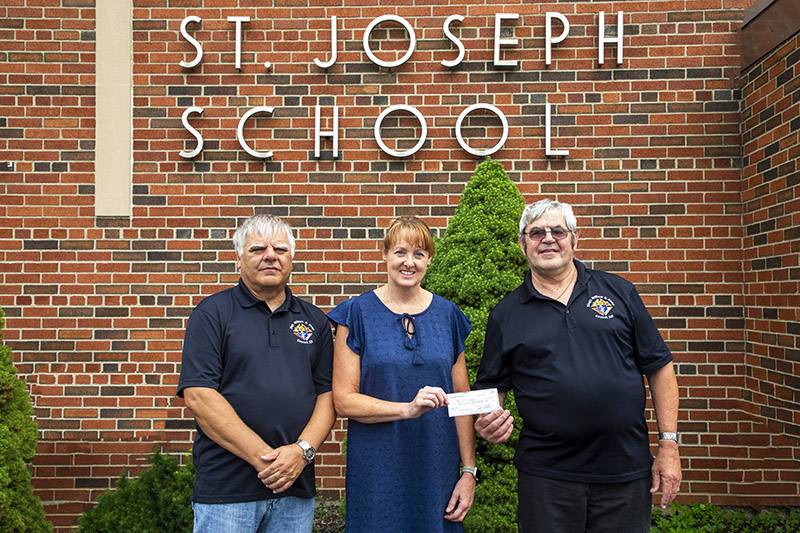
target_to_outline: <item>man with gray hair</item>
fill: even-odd
[[[519,223],[519,244],[531,267],[520,287],[501,300],[491,313],[487,324],[483,356],[474,389],[498,388],[503,405],[507,391],[512,390],[523,422],[514,460],[518,470],[519,526],[520,532],[649,532],[652,493],[662,490],[660,503],[664,508],[676,497],[681,478],[677,431],[678,389],[670,353],[633,285],[619,276],[588,268],[574,257],[578,240],[576,220],[570,205],[546,199],[527,206]],[[513,431],[513,417],[503,409],[478,417],[474,427],[483,438],[494,443],[507,441]],[[653,399],[659,434],[657,456],[652,458],[644,413],[646,400],[643,375],[647,377]]]
[[[314,462],[316,451],[328,435],[336,419],[331,396],[332,336],[326,315],[316,307],[294,296],[287,286],[296,244],[290,226],[277,216],[256,215],[246,220],[237,230],[233,239],[240,279],[238,285],[205,298],[191,313],[185,335],[178,395],[184,398],[198,425],[193,454],[196,476],[193,494],[194,532],[273,532],[306,533],[312,530],[315,491]]]

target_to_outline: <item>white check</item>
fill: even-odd
[[[448,402],[448,415],[451,417],[487,413],[500,409],[498,393],[496,388],[491,389],[477,390],[473,391],[447,394]]]

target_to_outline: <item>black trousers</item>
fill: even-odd
[[[649,490],[651,486],[651,477],[623,483],[606,484],[573,482],[540,477],[518,472],[518,517],[520,533],[646,533],[650,530],[652,499]]]

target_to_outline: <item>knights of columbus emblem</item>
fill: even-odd
[[[615,316],[610,312],[613,310],[615,304],[610,298],[605,296],[595,295],[590,298],[587,304],[595,313],[595,317],[599,319],[610,319]]]
[[[299,320],[294,322],[288,327],[297,339],[297,342],[303,344],[312,344],[313,342],[312,337],[315,330],[311,324],[305,321]]]

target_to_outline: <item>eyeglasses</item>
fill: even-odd
[[[536,242],[543,240],[548,232],[555,241],[560,241],[567,237],[570,231],[560,226],[556,226],[551,228],[547,227],[546,228],[534,227],[528,231],[522,233],[527,235],[530,240]]]

